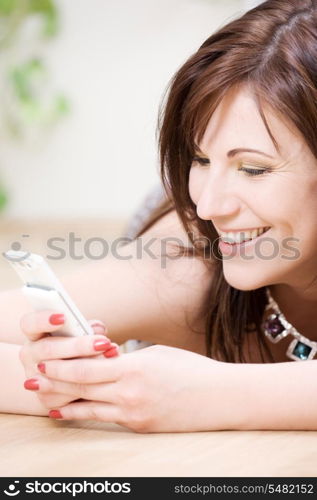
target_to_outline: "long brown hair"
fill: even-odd
[[[247,332],[255,332],[262,361],[266,352],[271,362],[275,361],[264,340],[261,325],[266,302],[265,287],[250,291],[242,291],[234,288],[225,281],[222,269],[221,254],[217,254],[214,243],[219,236],[211,222],[198,218],[195,206],[190,198],[188,189],[189,173],[195,149],[202,137],[213,112],[229,89],[241,84],[247,84],[254,94],[261,116],[274,143],[278,145],[269,128],[263,110],[263,104],[267,104],[278,113],[292,122],[305,139],[313,154],[317,157],[317,0],[268,0],[227,25],[208,38],[198,50],[179,70],[171,81],[168,95],[163,105],[159,120],[160,135],[159,140],[162,181],[170,197],[159,212],[153,215],[150,224],[170,209],[175,208],[195,248],[195,255],[203,257],[205,263],[213,268],[212,279],[200,313],[205,317],[207,354],[215,359],[231,362],[245,362],[242,348]],[[213,249],[210,259],[206,259],[206,249],[196,248],[192,236],[195,227]]]

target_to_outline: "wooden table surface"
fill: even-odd
[[[312,431],[232,431],[168,434],[136,434],[118,426],[90,421],[55,421],[45,417],[40,417],[0,414],[0,464],[1,476],[24,477],[52,477],[56,476],[93,477],[152,477],[185,476],[206,477],[316,477],[317,465],[317,433]]]

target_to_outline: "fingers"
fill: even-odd
[[[118,391],[115,383],[101,384],[83,384],[62,382],[50,379],[40,375],[27,379],[24,383],[24,388],[31,391],[35,391],[39,395],[44,395],[48,394],[55,395],[71,396],[67,401],[81,398],[86,400],[99,401],[108,403],[112,403],[116,401],[116,397],[118,397]]]
[[[36,341],[49,333],[54,332],[61,328],[65,322],[65,318],[64,314],[51,310],[43,310],[43,311],[28,313],[21,318],[20,326],[24,334],[32,341]],[[95,334],[100,335],[105,335],[107,330],[107,329],[103,322],[99,320],[90,320],[89,322],[93,329]]]
[[[33,341],[37,340],[41,338],[47,333],[53,332],[59,329],[63,325],[65,320],[64,315],[56,311],[50,310],[44,310],[39,312],[34,312],[26,314],[22,317],[20,322],[20,326],[23,332],[29,339]]]
[[[42,405],[48,409],[54,409],[65,406],[70,403],[77,399],[64,394],[46,393],[37,393],[37,396]]]
[[[120,424],[121,420],[121,411],[116,405],[91,401],[85,401],[83,402],[77,402],[71,403],[64,407],[57,410],[51,410],[49,413],[50,418],[72,420],[72,419],[81,420],[95,420]]]
[[[60,360],[60,359],[45,361],[44,363],[40,363],[39,369],[47,378],[66,382],[84,384],[90,384],[116,382],[120,379],[124,367],[121,361],[124,355],[105,360],[104,358],[95,358],[91,359],[87,357],[79,359]]]
[[[104,356],[107,358],[115,357],[119,355],[120,354],[119,349],[119,348],[118,344],[112,342],[108,349],[104,352]]]
[[[117,344],[112,343],[108,338],[103,335],[86,336],[78,337],[47,337],[40,339],[36,342],[29,342],[22,347],[20,357],[23,363],[23,354],[28,360],[32,359],[33,363],[37,363],[54,359],[65,359],[92,356],[102,353],[107,357],[110,352],[109,357],[115,356],[118,352],[118,348]]]

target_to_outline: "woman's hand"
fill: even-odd
[[[64,319],[62,314],[58,314],[53,311],[42,311],[25,315],[21,318],[21,329],[28,339],[20,351],[20,359],[23,365],[27,379],[25,382],[24,387],[29,390],[36,390],[39,398],[42,404],[49,409],[57,406],[64,405],[76,399],[58,391],[47,391],[44,393],[38,392],[38,376],[40,372],[39,362],[43,361],[62,358],[91,357],[103,357],[103,355],[110,357],[118,354],[118,346],[110,341],[105,335],[106,329],[103,323],[98,320],[92,320],[90,323],[96,335],[94,336],[72,337],[50,336],[50,333],[58,330],[64,324]]]
[[[226,376],[229,364],[216,361],[188,351],[164,346],[153,346],[111,359],[97,358],[46,360],[41,368],[45,376],[39,378],[39,391],[43,396],[47,393],[56,393],[63,394],[71,399],[83,398],[85,401],[74,402],[54,409],[49,415],[54,418],[73,419],[89,419],[117,423],[138,432],[178,432],[208,430],[226,425],[232,416],[223,415],[222,401],[226,398],[226,390],[229,384]],[[47,359],[47,355],[38,350],[37,359]],[[66,357],[59,351],[59,357]]]

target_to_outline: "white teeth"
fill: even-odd
[[[235,234],[233,232],[229,232],[228,234],[227,232],[227,237],[230,241],[231,238],[231,240],[235,240]]]
[[[221,240],[228,243],[235,244],[233,243],[239,244],[245,241],[247,241],[253,239],[257,237],[270,228],[267,227],[265,228],[261,228],[255,229],[251,231],[235,232],[224,232],[218,231],[220,232]]]

